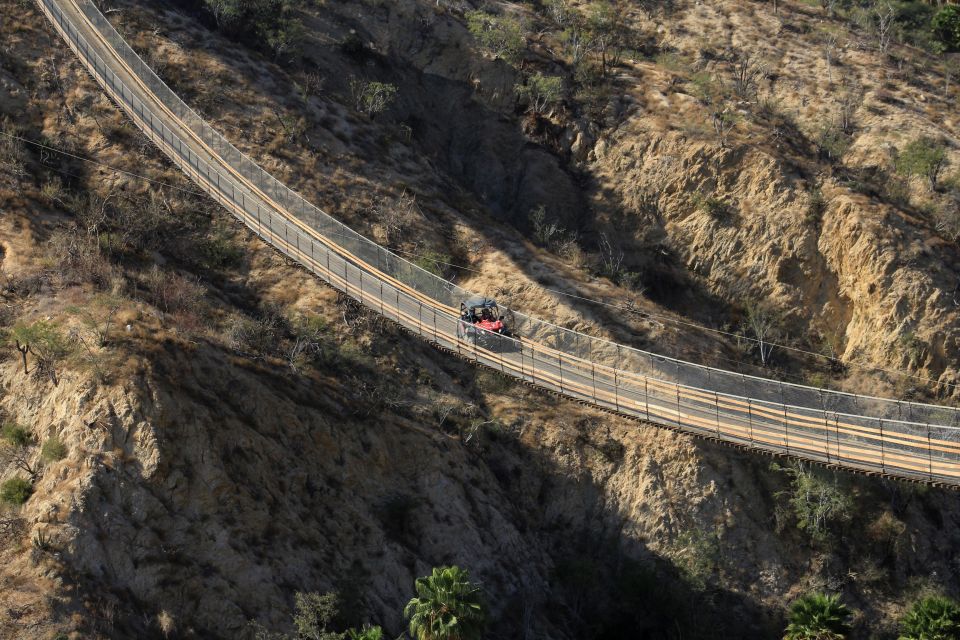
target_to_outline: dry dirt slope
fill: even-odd
[[[399,610],[412,593],[412,580],[438,563],[455,562],[470,569],[486,588],[496,637],[776,637],[785,603],[809,587],[837,590],[861,612],[856,637],[888,637],[901,607],[927,588],[958,594],[957,568],[952,557],[960,514],[953,494],[843,475],[838,483],[853,502],[849,520],[832,523],[830,541],[815,543],[784,513],[785,475],[767,469],[770,461],[592,413],[474,371],[338,303],[331,292],[229,223],[228,217],[197,197],[78,163],[4,146],[1,218],[4,326],[48,317],[72,336],[56,388],[43,376],[24,377],[10,349],[0,371],[3,418],[26,426],[39,444],[55,433],[67,447],[67,457],[41,466],[31,499],[4,517],[21,519],[24,528],[4,538],[0,630],[9,637],[161,637],[165,630],[181,637],[233,637],[248,618],[284,628],[295,591],[337,588],[345,595],[344,624],[370,620],[400,633]],[[37,9],[6,2],[3,34],[2,107],[27,134],[186,189],[191,187],[124,123],[45,25]],[[290,370],[293,321],[303,313],[318,313],[320,350]],[[122,304],[104,347],[87,348],[93,333],[83,314],[102,314],[101,296],[112,289]],[[200,283],[198,303],[184,309],[153,275],[170,282]],[[129,210],[159,216],[155,226],[121,235]],[[249,323],[273,340],[264,345],[250,338]],[[29,462],[37,465],[40,447],[31,446]],[[156,214],[150,189],[165,203]],[[97,216],[109,194],[106,220]],[[8,465],[2,479],[22,473]]]

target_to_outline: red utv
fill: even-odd
[[[462,302],[460,306],[460,319],[457,326],[457,334],[459,338],[468,340],[480,346],[488,347],[493,346],[500,336],[509,337],[511,333],[506,325],[495,300],[479,296],[474,296]]]

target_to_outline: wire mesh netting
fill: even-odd
[[[89,0],[79,0],[75,10],[54,0],[39,2],[86,65],[143,131],[184,171],[265,240],[338,289],[416,333],[472,359],[538,385],[610,409],[702,435],[820,461],[916,478],[960,484],[960,411],[954,408],[857,395],[803,386],[716,369],[644,351],[560,327],[515,310],[505,310],[513,336],[504,336],[466,325],[458,310],[460,302],[473,294],[400,257],[340,223],[273,178],[208,125],[152,71]]]

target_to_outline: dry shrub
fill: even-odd
[[[949,200],[946,204],[936,208],[934,215],[934,221],[937,231],[946,238],[954,242],[960,241],[960,192]]]
[[[165,313],[172,314],[196,310],[202,301],[204,294],[204,288],[196,282],[180,274],[164,272],[155,265],[144,277],[144,283],[149,295],[149,301],[155,306]]]
[[[58,275],[62,285],[90,283],[102,289],[108,288],[120,275],[116,268],[101,252],[94,238],[82,234],[76,229],[62,229],[53,233],[47,245],[47,253]]]
[[[5,174],[16,180],[23,178],[26,174],[26,154],[21,141],[4,136],[0,136],[0,174]]]
[[[162,610],[157,615],[157,625],[165,639],[176,633],[176,622],[174,616],[166,610]]]
[[[258,319],[243,317],[236,318],[231,324],[228,333],[227,338],[230,348],[238,352],[261,357],[273,354],[277,349],[283,335],[283,328],[279,318],[276,314],[267,313]]]
[[[897,555],[898,551],[904,542],[903,537],[907,526],[890,511],[884,511],[880,516],[866,527],[867,539],[871,541],[875,549],[882,550],[891,555]]]
[[[135,198],[112,192],[104,197],[94,193],[71,199],[72,207],[76,212],[78,223],[88,236],[95,237],[98,245],[104,252],[116,255],[139,252],[144,249],[161,247],[164,236],[164,229],[175,223],[169,205],[162,191],[152,190],[143,198]]]
[[[377,222],[376,238],[388,247],[397,246],[404,241],[408,232],[423,216],[415,197],[404,190],[396,198],[384,196],[377,198],[370,208],[370,213]]]
[[[6,278],[0,285],[0,292],[15,298],[20,297],[24,298],[34,294],[40,293],[45,287],[49,286],[50,282],[51,274],[46,271],[17,274],[7,274]]]
[[[26,521],[17,514],[8,512],[0,516],[0,548],[21,538],[26,530]]]
[[[167,315],[179,335],[190,336],[201,333],[204,329],[203,316],[201,310],[205,289],[197,282],[180,274],[164,272],[155,265],[144,277],[144,282],[148,295],[147,300]]]

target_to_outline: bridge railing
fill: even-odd
[[[458,329],[457,306],[470,293],[407,261],[343,225],[273,178],[204,122],[138,56],[90,1],[78,0],[78,5],[97,33],[125,64],[129,86],[114,70],[117,64],[100,42],[90,42],[59,6],[59,0],[39,0],[41,6],[91,72],[137,124],[176,164],[260,236],[340,290],[405,327],[461,355],[547,389],[606,408],[691,432],[761,449],[854,468],[960,485],[960,411],[954,408],[864,396],[802,386],[707,367],[640,350],[554,325],[512,309],[507,312],[517,339]]]

